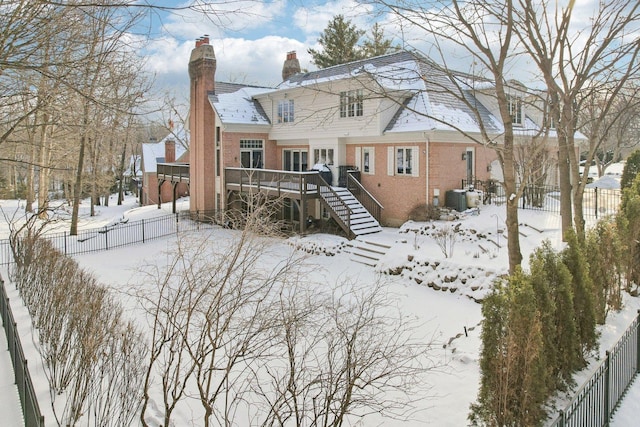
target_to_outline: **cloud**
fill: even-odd
[[[208,34],[213,37],[219,38],[230,32],[236,32],[241,33],[251,31],[258,27],[267,25],[278,17],[284,15],[286,8],[286,0],[276,0],[267,2],[248,0],[230,0],[225,2],[220,2],[197,5],[190,9],[175,10],[168,14],[163,21],[162,27],[165,32],[177,38],[185,38],[194,39],[204,34]]]
[[[298,40],[277,36],[268,36],[253,40],[238,38],[211,39],[210,43],[214,47],[217,63],[215,80],[255,85],[274,86],[282,81],[281,70],[288,51],[296,51],[302,68],[311,68],[311,57],[307,54],[305,45]],[[181,90],[188,86],[188,63],[191,51],[195,46],[195,42],[191,40],[182,42],[167,37],[155,41],[147,46],[145,54],[147,58],[146,69],[156,76],[158,84]]]
[[[373,9],[371,5],[363,4],[353,0],[339,0],[307,7],[301,7],[295,10],[293,14],[293,22],[308,38],[312,36],[315,40],[318,36],[327,26],[334,16],[341,14],[359,28],[367,28],[372,16]]]
[[[286,58],[286,53],[290,51],[296,51],[302,68],[308,68],[310,58],[303,43],[297,40],[278,36],[269,36],[254,40],[231,38],[227,38],[213,43],[217,61],[217,68],[216,75],[218,80],[260,85],[274,86],[282,81],[281,73],[283,64]]]

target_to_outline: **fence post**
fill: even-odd
[[[105,226],[105,234],[104,232],[105,238],[105,250],[108,250],[109,249],[108,242],[108,231]]]
[[[142,242],[145,243],[145,232],[144,223],[144,219],[141,220],[142,234]]]
[[[64,241],[64,254],[67,255],[67,232],[65,231],[63,235]]]
[[[179,218],[178,213],[175,213],[176,227],[176,233],[179,233]]]
[[[595,203],[595,214],[596,220],[598,217],[598,188],[596,187],[594,187]]]

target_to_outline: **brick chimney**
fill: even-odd
[[[191,53],[189,64],[190,88],[190,109],[189,118],[190,140],[190,211],[211,212],[215,210],[215,156],[216,152],[215,141],[215,117],[213,109],[209,101],[209,94],[215,92],[215,82],[216,60],[213,47],[209,43],[209,37],[206,35],[196,40],[195,47]]]
[[[175,149],[176,145],[175,144],[175,140],[171,139],[167,139],[165,142],[165,163],[174,163],[176,159],[176,153]]]
[[[283,66],[282,73],[282,77],[283,81],[287,80],[290,77],[301,72],[300,64],[298,60],[296,55],[296,51],[291,51],[287,53],[286,59]]]

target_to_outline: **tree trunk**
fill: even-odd
[[[86,137],[84,134],[85,130],[83,128],[80,140],[78,162],[76,172],[73,195],[73,202],[70,235],[74,236],[77,235],[78,220],[82,189],[82,180],[85,148],[86,142]],[[86,124],[86,116],[85,118],[85,126]]]
[[[48,113],[44,113],[41,125],[40,136],[40,147],[39,160],[38,162],[40,166],[38,180],[38,212],[41,219],[46,219],[48,215],[47,213],[49,205],[49,197],[48,193],[49,187],[49,182],[50,168],[49,170],[50,156],[49,139],[47,134],[49,119]]]
[[[508,249],[509,267],[510,274],[514,274],[522,261],[522,256],[519,241],[518,201],[515,174],[515,166],[513,148],[513,137],[505,136],[505,149],[503,155],[503,168],[505,192],[507,197],[506,208],[506,221]]]
[[[557,129],[558,139],[558,162],[559,176],[560,198],[560,208],[562,237],[564,242],[564,237],[567,232],[572,229],[573,218],[572,217],[572,195],[571,168],[569,154],[570,149],[569,144],[570,143],[564,123],[571,119],[571,115],[567,110],[566,99],[564,99],[561,115],[561,122]]]
[[[30,135],[30,152],[29,163],[27,173],[26,193],[25,196],[26,200],[25,207],[25,212],[33,212],[33,203],[35,199],[35,169],[36,151],[36,147],[34,143],[34,139],[33,135]]]
[[[125,163],[127,148],[127,138],[125,137],[122,147],[122,150],[120,158],[120,162],[118,170],[118,181],[119,179],[118,188],[118,198],[117,205],[122,205],[124,200],[124,179]]]

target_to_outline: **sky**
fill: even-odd
[[[318,48],[317,39],[334,15],[342,14],[360,28],[369,28],[373,18],[371,7],[359,5],[351,0],[339,0],[327,2],[292,0],[260,1],[242,0],[231,2],[226,6],[227,10],[218,9],[203,15],[190,10],[153,13],[143,24],[151,27],[151,40],[141,52],[147,59],[147,69],[154,74],[159,87],[188,87],[187,67],[189,56],[197,38],[208,34],[215,51],[217,62],[216,80],[259,85],[274,86],[282,81],[281,72],[287,52],[296,50],[302,69],[314,70],[307,48]]]
[[[395,424],[404,427],[431,425],[455,427],[465,425],[469,406],[476,399],[479,385],[479,366],[481,323],[481,305],[474,301],[487,293],[493,279],[508,270],[504,220],[505,216],[504,205],[482,205],[479,209],[460,214],[454,220],[435,223],[406,222],[401,228],[384,228],[383,232],[366,238],[391,246],[374,267],[356,262],[347,250],[344,237],[325,234],[317,234],[274,241],[270,252],[286,258],[293,250],[303,255],[314,273],[304,279],[310,283],[317,283],[324,287],[348,277],[360,283],[371,283],[381,277],[389,291],[389,304],[399,306],[404,315],[416,318],[422,325],[418,333],[432,341],[434,345],[430,355],[440,368],[427,374],[425,379],[432,388],[419,402],[419,417],[414,421]],[[95,275],[122,303],[126,313],[136,317],[138,326],[148,323],[136,299],[131,297],[149,285],[141,274],[141,266],[151,262],[161,267],[166,260],[162,254],[170,252],[176,243],[175,237],[168,237],[139,245],[74,257],[83,268]],[[36,350],[27,312],[16,289],[7,279],[6,269],[0,268],[5,280],[41,405],[47,420],[53,420],[47,383],[40,357]],[[81,204],[80,229],[93,228],[119,224],[125,219],[129,222],[171,213],[171,203],[164,204],[160,210],[155,206],[139,207],[134,197],[126,197],[123,207],[111,202],[110,207],[97,207],[96,216],[89,216],[89,202]],[[546,239],[558,250],[562,247],[559,214],[520,209],[521,248],[527,265],[528,255]],[[600,349],[590,360],[589,366],[574,377],[578,386],[584,383],[610,349],[625,331],[640,309],[640,299],[625,294],[622,312],[609,314],[606,325],[600,327]],[[17,397],[9,375],[0,375],[0,410],[7,425],[19,425],[4,417],[20,417],[14,407]],[[430,230],[454,225],[461,230],[450,256],[446,258],[430,234]],[[186,398],[175,412],[176,425],[198,425],[199,404]],[[212,231],[200,230],[201,236],[210,240],[212,247],[220,247],[240,232],[215,227]],[[637,404],[630,402],[617,413],[615,427],[627,426],[626,420],[637,418]],[[10,213],[19,207],[19,201],[0,200],[0,209]],[[0,351],[0,373],[10,369],[6,352]],[[373,418],[363,423],[363,427],[378,426],[380,420]],[[9,227],[0,221],[0,239],[6,236]],[[177,203],[180,210],[188,208],[188,199],[182,199]],[[631,396],[640,395],[640,381],[636,381],[635,390]],[[0,336],[0,350],[5,348],[4,336]],[[565,395],[558,403],[561,408],[567,403]],[[428,283],[448,286],[437,290]],[[160,415],[152,410],[149,415],[154,418]],[[384,274],[393,270],[401,274]]]
[[[282,67],[287,52],[296,51],[302,69],[311,71],[316,69],[308,52],[309,48],[320,49],[318,38],[334,15],[342,14],[360,29],[369,30],[376,21],[384,31],[384,35],[396,45],[418,50],[436,60],[443,51],[451,66],[459,71],[478,71],[469,53],[463,48],[445,40],[438,40],[437,46],[424,29],[411,29],[406,22],[401,23],[389,14],[381,13],[368,1],[344,0],[241,0],[219,1],[204,13],[182,8],[191,2],[148,0],[149,4],[172,7],[172,10],[153,9],[140,25],[140,35],[151,35],[139,52],[145,59],[147,71],[154,76],[156,97],[168,92],[184,105],[188,103],[189,84],[187,68],[190,53],[195,45],[195,40],[206,34],[214,48],[217,60],[216,80],[273,87],[280,83]],[[576,0],[573,15],[576,30],[588,24],[596,0]],[[520,61],[510,68],[511,77],[525,82],[540,78],[528,61]],[[431,7],[438,1],[424,1],[424,8]]]

